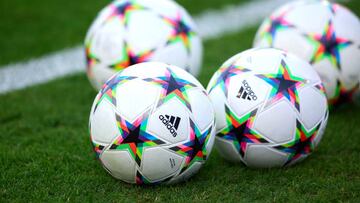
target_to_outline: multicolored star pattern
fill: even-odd
[[[191,112],[191,106],[188,99],[187,90],[191,88],[196,87],[196,85],[186,80],[179,78],[171,69],[167,68],[165,73],[164,76],[160,77],[152,78],[146,78],[142,80],[149,82],[153,84],[160,85],[162,88],[160,99],[158,103],[158,106],[175,97],[179,99],[183,104],[187,106],[187,107]]]
[[[131,123],[120,116],[116,114],[117,125],[120,132],[120,136],[111,144],[110,150],[127,150],[134,159],[140,168],[141,162],[143,149],[146,147],[155,146],[166,143],[152,135],[146,132],[147,123],[148,115],[144,114],[138,118],[133,122]]]
[[[300,106],[299,102],[298,89],[307,83],[307,81],[303,79],[292,74],[288,66],[284,60],[282,60],[277,74],[260,74],[256,76],[265,81],[273,87],[270,93],[269,101],[267,105],[271,105],[277,102],[283,98],[285,98],[296,108],[299,113],[300,111]]]
[[[239,153],[242,158],[244,158],[247,147],[249,143],[254,143],[258,144],[263,143],[270,143],[260,135],[251,129],[258,110],[256,109],[252,111],[240,118],[233,113],[226,104],[225,106],[226,118],[227,123],[227,127],[220,131],[217,136],[222,138],[228,140],[232,141],[235,147]]]
[[[185,164],[182,168],[180,174],[190,167],[193,163],[201,161],[205,161],[207,158],[207,149],[206,149],[212,130],[212,126],[207,129],[204,133],[201,133],[200,129],[198,128],[194,122],[190,119],[190,134],[189,138],[191,138],[186,143],[173,147],[169,148],[182,156],[185,156]]]
[[[155,50],[155,49],[145,51],[138,53],[137,53],[131,49],[130,45],[125,41],[124,40],[124,45],[122,53],[123,58],[118,62],[109,66],[111,68],[117,71],[121,70],[135,64],[148,61],[149,59],[153,54]]]
[[[94,109],[94,113],[95,112],[100,102],[104,99],[108,100],[116,107],[116,87],[122,84],[135,79],[140,79],[149,83],[162,86],[162,90],[160,94],[160,98],[157,107],[175,97],[179,99],[183,104],[187,106],[191,112],[191,106],[188,99],[187,91],[191,88],[196,87],[196,85],[186,80],[180,78],[169,68],[167,68],[163,76],[152,78],[141,78],[130,76],[115,75],[104,84],[97,97],[97,103]]]
[[[179,10],[175,18],[164,16],[157,13],[162,20],[172,28],[172,31],[168,37],[166,43],[167,45],[175,43],[182,43],[186,49],[188,54],[190,54],[191,48],[191,38],[196,35],[194,30],[185,20],[183,16]],[[151,57],[154,53],[158,47],[153,48],[148,50],[144,50],[140,52],[134,51],[131,44],[130,45],[125,39],[123,48],[119,52],[120,60],[112,64],[106,64],[108,67],[118,71],[138,63],[149,61]],[[147,10],[148,8],[133,0],[125,0],[127,1],[115,2],[108,7],[112,10],[111,11],[107,18],[102,22],[104,24],[116,18],[116,20],[120,19],[121,23],[126,27],[130,21],[130,15],[136,11],[143,10]],[[88,77],[93,78],[91,69],[96,63],[101,63],[101,59],[96,56],[91,51],[91,40],[87,40],[86,46],[87,68]]]
[[[288,22],[285,18],[289,10],[289,9],[283,12],[278,15],[274,15],[269,18],[265,23],[266,23],[264,28],[260,35],[266,39],[271,47],[274,45],[274,40],[276,36],[277,32],[278,32],[281,30],[292,28],[296,27],[295,26]]]
[[[154,85],[160,85],[163,91],[160,94],[160,100],[158,106],[174,97],[175,97],[185,104],[191,110],[186,91],[190,88],[196,87],[196,85],[178,77],[169,67],[165,71],[164,76],[153,78],[142,78],[119,75],[114,75],[103,87],[98,96],[94,112],[103,99],[109,100],[112,104],[116,105],[116,88],[117,86],[134,79],[140,79]],[[143,151],[145,147],[151,147],[165,144],[167,143],[146,132],[149,111],[139,117],[133,122],[128,121],[116,113],[116,123],[120,134],[110,146],[108,150],[127,150],[140,169]],[[189,141],[169,149],[179,154],[185,156],[185,164],[181,170],[181,173],[191,166],[193,163],[206,160],[208,153],[206,147],[213,129],[210,127],[205,132],[201,133],[199,129],[194,122],[190,118],[190,128]],[[171,179],[171,177],[156,183],[147,180],[137,168],[136,178],[136,184],[155,184],[166,181]],[[96,143],[92,142],[98,158],[105,147]]]
[[[88,67],[87,70],[87,75],[91,78],[93,78],[93,74],[91,70],[91,66],[92,67],[96,64],[100,62],[100,59],[95,56],[90,50],[90,44],[88,41],[85,45],[86,60],[87,66]]]
[[[93,149],[95,153],[97,158],[99,158],[100,154],[102,153],[105,148],[105,146],[97,143],[92,140],[91,131],[90,132],[90,140],[93,146]],[[91,130],[91,125],[90,128]]]
[[[330,109],[333,109],[344,104],[351,102],[354,100],[354,96],[356,93],[360,88],[360,83],[357,83],[353,88],[349,90],[345,88],[343,84],[338,79],[335,92],[335,96],[333,98],[329,99],[328,100],[329,105]]]
[[[188,53],[190,53],[191,45],[190,41],[191,39],[195,34],[194,30],[185,22],[183,17],[181,16],[180,12],[177,12],[177,16],[176,19],[173,19],[162,15],[162,19],[169,25],[173,28],[173,30],[167,42],[167,44],[171,44],[179,42],[182,42],[186,48]]]
[[[301,157],[304,156],[308,155],[313,152],[314,149],[313,142],[315,138],[318,134],[318,132],[322,123],[321,121],[314,129],[313,129],[309,131],[308,132],[299,120],[297,120],[295,139],[290,142],[287,143],[282,145],[276,146],[274,148],[286,153],[289,154],[288,159],[285,164],[285,166],[290,164]]]
[[[245,156],[248,144],[270,144],[273,143],[269,141],[252,129],[257,112],[257,108],[240,118],[238,117],[226,106],[226,118],[228,126],[221,131],[216,135],[222,138],[233,142],[233,144],[238,151],[241,157],[244,158]],[[288,159],[284,165],[286,166],[292,163],[301,157],[308,155],[313,152],[314,149],[313,142],[317,135],[322,124],[321,121],[313,130],[307,131],[306,129],[298,119],[296,125],[296,129],[295,136],[294,140],[287,143],[281,145],[273,146],[274,149],[284,152],[288,154]]]
[[[114,4],[116,3],[111,4],[110,7],[112,10],[112,12],[105,21],[105,22],[115,17],[119,17],[121,21],[122,22],[123,22],[126,27],[129,20],[129,17],[134,10],[142,10],[147,9],[141,5],[136,3],[136,1],[130,0],[126,0],[128,1],[124,1],[119,4]]]
[[[155,50],[147,50],[140,53],[135,53],[131,48],[129,44],[124,41],[124,46],[121,52],[122,59],[114,64],[109,65],[109,67],[114,69],[117,71],[121,70],[131,65],[147,61],[154,51]],[[139,10],[143,10],[148,9],[132,0],[127,0],[129,1],[124,1],[119,4],[114,3],[109,6],[112,11],[110,15],[104,20],[103,24],[114,18],[120,18],[121,23],[126,27],[129,21],[130,16],[133,11]],[[87,72],[90,78],[92,78],[92,73],[91,69],[95,64],[100,63],[100,59],[91,52],[91,45],[90,40],[86,43],[85,47],[87,62]]]
[[[341,62],[340,51],[353,43],[352,41],[337,36],[332,21],[330,20],[325,28],[325,29],[322,34],[309,34],[305,35],[310,43],[312,44],[314,48],[314,52],[312,57],[310,61],[313,64],[317,63],[325,59],[327,59],[331,62],[334,67],[338,68],[338,70],[341,70]]]
[[[228,89],[227,87],[229,86],[230,78],[239,74],[246,73],[244,72],[248,72],[251,70],[232,64],[230,66],[226,66],[219,69],[220,74],[217,78],[214,84],[212,85],[210,90],[209,93],[211,93],[215,87],[216,88],[218,85],[222,89],[226,97],[227,95],[228,97]]]
[[[129,81],[138,78],[136,77],[128,76],[114,75],[113,78],[109,79],[103,86],[98,95],[97,98],[96,107],[95,105],[94,112],[95,112],[98,106],[103,99],[107,99],[108,100],[115,106],[116,106],[116,87],[119,85]]]
[[[184,144],[170,148],[172,150],[182,155],[186,156],[185,164],[181,171],[182,172],[192,165],[194,162],[199,161],[206,160],[206,156],[207,154],[206,149],[206,145],[210,136],[212,130],[211,126],[206,132],[202,133],[200,131],[193,121],[190,118],[190,140]],[[165,73],[165,76],[161,77],[153,78],[147,78],[143,80],[158,85],[162,86],[163,91],[161,93],[160,100],[158,106],[175,97],[181,101],[191,112],[191,106],[188,101],[187,90],[190,88],[196,87],[196,85],[188,81],[184,80],[180,78],[172,71],[168,68]]]

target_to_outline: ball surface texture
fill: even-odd
[[[296,1],[285,5],[277,10],[269,17],[265,20],[259,29],[254,42],[254,47],[272,47],[282,49],[292,53],[311,63],[319,74],[323,82],[326,91],[330,106],[335,107],[341,104],[353,101],[355,93],[359,90],[360,64],[360,23],[359,18],[349,10],[341,5],[324,1],[305,1]]]
[[[205,90],[197,80],[183,69],[162,63],[152,62],[147,62],[134,65],[120,72],[107,81],[96,97],[92,107],[90,118],[90,136],[95,151],[104,168],[114,177],[129,183],[143,184],[174,183],[186,180],[197,172],[205,162],[211,152],[215,136],[214,110]]]
[[[252,49],[239,54],[227,60],[213,76],[207,88],[211,100],[215,108],[217,133],[214,145],[225,159],[235,162],[242,162],[251,167],[262,168],[289,166],[302,160],[312,153],[322,138],[327,122],[328,114],[327,101],[322,83],[318,75],[311,65],[295,56],[276,49],[268,48],[264,49]]]
[[[99,14],[88,31],[85,41],[87,64],[87,74],[91,83],[97,90],[116,72],[136,63],[151,61],[169,63],[185,69],[189,72],[196,76],[199,72],[202,64],[202,44],[201,39],[197,33],[197,29],[189,14],[179,5],[175,1],[167,0],[116,0],[104,8]]]

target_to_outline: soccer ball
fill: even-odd
[[[217,135],[215,141],[215,146],[224,158],[234,162],[242,162],[251,167],[263,168],[289,166],[301,161],[311,153],[319,143],[326,127],[328,115],[327,101],[321,80],[311,65],[295,56],[276,49],[266,48],[268,49],[255,49],[243,52],[226,61],[222,66],[213,76],[207,88],[211,100],[215,108]]]
[[[215,134],[214,110],[205,90],[197,80],[183,69],[170,65],[154,62],[148,62],[134,65],[120,72],[107,81],[96,97],[92,107],[90,118],[90,136],[95,151],[104,168],[114,177],[129,183],[143,184],[174,183],[188,179],[199,170],[209,156],[214,142]]]
[[[170,0],[116,0],[102,10],[91,26],[87,34],[85,41],[87,64],[87,74],[91,83],[97,90],[116,72],[136,63],[151,61],[163,62],[176,65],[197,76],[200,70],[202,63],[202,43],[197,31],[195,24],[187,12],[175,2]]]
[[[326,1],[295,1],[280,8],[264,21],[257,33],[254,43],[254,47],[273,47],[282,49],[293,53],[312,64],[319,74],[324,84],[330,106],[334,107],[354,100],[355,93],[359,88],[360,66],[360,26],[360,21],[355,15],[347,9],[337,4]]]

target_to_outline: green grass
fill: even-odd
[[[109,0],[52,0],[48,1],[40,0],[33,0],[30,2],[25,2],[22,0],[2,0],[0,3],[0,40],[0,47],[2,51],[0,55],[0,65],[28,59],[46,54],[55,51],[82,43],[88,28],[95,17],[98,11],[110,2]],[[217,0],[196,0],[195,4],[193,0],[178,0],[179,3],[189,10],[190,14],[197,14],[204,10],[213,8],[218,9],[223,6],[230,4],[248,1],[246,0],[223,0],[220,2]]]
[[[87,125],[90,107],[96,93],[90,86],[84,74],[80,74],[35,87],[1,96],[0,115],[0,202],[11,201],[27,201],[31,200],[35,202],[58,201],[128,201],[137,201],[141,202],[152,201],[237,201],[255,201],[278,202],[294,201],[298,202],[311,201],[327,202],[332,201],[346,201],[359,202],[360,174],[360,129],[358,128],[360,108],[352,106],[346,107],[340,111],[331,114],[328,129],[318,151],[301,164],[287,169],[257,170],[249,169],[241,165],[230,164],[225,161],[214,151],[200,173],[186,183],[170,186],[143,187],[126,184],[111,178],[95,159],[90,144]],[[206,42],[205,66],[200,78],[201,82],[205,85],[211,75],[224,60],[236,53],[249,47],[255,30],[251,29],[237,34]]]
[[[291,168],[283,169],[256,170],[224,161],[215,150],[208,161],[198,174],[185,183],[169,186],[144,187],[126,184],[110,177],[95,159],[91,146],[88,133],[88,118],[91,105],[96,93],[90,86],[84,73],[73,76],[64,78],[45,84],[0,96],[0,202],[51,202],[56,201],[85,202],[90,201],[105,202],[139,202],[158,201],[167,202],[202,201],[247,202],[251,201],[270,202],[359,202],[360,172],[360,106],[348,106],[331,113],[328,128],[321,144],[316,152],[303,162]],[[206,42],[204,65],[200,80],[205,86],[213,73],[225,60],[239,51],[250,48],[255,28]],[[16,60],[47,52],[48,47],[37,53],[13,53]],[[359,14],[359,2],[352,1],[349,5]],[[61,43],[61,47],[79,42],[74,39],[71,43]],[[74,25],[78,31],[84,28],[79,25]],[[71,18],[67,16],[63,16],[64,23]],[[54,33],[62,29],[52,27]],[[4,42],[0,41],[0,47],[5,48]],[[46,46],[50,46],[47,41],[41,41]],[[37,40],[46,33],[39,33]],[[23,9],[33,6],[29,3]],[[68,8],[59,3],[64,10]],[[19,27],[15,32],[22,32]],[[9,54],[6,60],[11,60]]]

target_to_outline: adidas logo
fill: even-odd
[[[171,116],[167,115],[160,115],[159,118],[160,120],[166,127],[172,135],[174,137],[178,136],[176,130],[178,129],[181,119],[180,117]]]
[[[245,79],[242,83],[242,86],[241,86],[239,91],[236,97],[242,99],[246,99],[250,101],[255,101],[257,100],[257,96],[256,95],[252,90],[252,89],[246,80]]]

